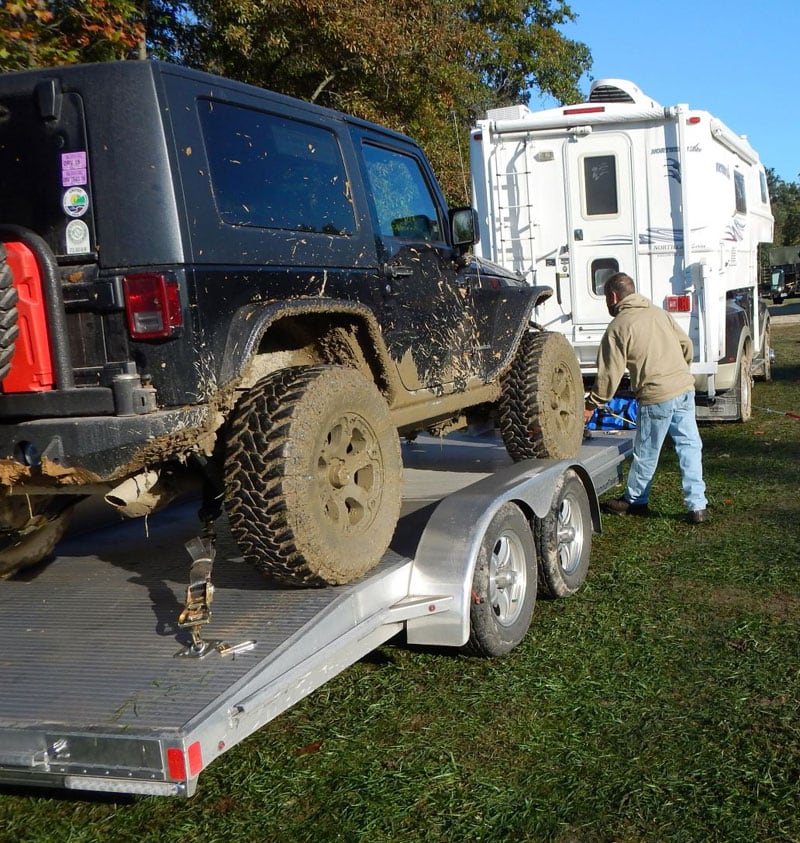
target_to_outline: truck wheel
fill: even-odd
[[[247,561],[270,577],[289,584],[315,586],[346,583],[363,575],[380,560],[393,535],[400,512],[402,469],[399,440],[385,400],[375,386],[354,370],[332,366],[291,367],[270,374],[255,385],[235,407],[229,427],[225,473],[226,506],[232,533]]]
[[[50,555],[66,530],[71,516],[71,509],[62,512],[38,526],[32,526],[29,532],[16,532],[8,533],[0,537],[0,579],[5,579],[24,569],[39,563]]]
[[[752,413],[752,387],[753,383],[752,372],[752,352],[750,344],[746,344],[743,348],[739,365],[737,372],[737,380],[739,395],[739,402],[738,417],[743,422],[750,420]]]
[[[15,347],[15,341],[18,334],[17,315],[17,310],[16,306],[18,297],[17,291],[13,284],[12,273],[7,261],[7,254],[4,246],[0,243],[0,384],[4,380],[9,371]]]
[[[766,383],[772,380],[771,369],[770,344],[770,336],[771,330],[770,325],[768,322],[763,335],[762,347],[763,361],[763,369],[761,373],[761,376]]]
[[[576,455],[582,443],[584,427],[584,393],[580,368],[574,351],[563,334],[551,332],[526,332],[523,336],[510,369],[504,379],[500,407],[499,426],[508,453],[516,461],[532,458],[570,458]]]
[[[514,503],[504,503],[496,512],[483,537],[478,554],[472,586],[472,601],[470,611],[470,636],[464,649],[468,652],[484,656],[500,656],[510,651],[522,641],[530,625],[536,601],[536,553],[532,535],[527,519]]]
[[[565,471],[560,480],[549,512],[543,519],[534,519],[534,535],[538,556],[540,593],[547,598],[563,598],[576,592],[585,581],[588,571],[591,552],[592,534],[591,514],[588,496],[584,485],[573,469]]]

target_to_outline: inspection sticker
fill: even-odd
[[[68,216],[76,218],[81,217],[87,212],[89,205],[89,197],[87,191],[80,187],[73,187],[66,191],[62,199],[62,206],[64,211]]]
[[[90,252],[90,238],[88,226],[83,220],[73,219],[66,225],[66,240],[67,254],[71,255],[76,254],[82,254]]]
[[[80,151],[76,152],[61,153],[61,178],[63,187],[70,187],[78,185],[84,185],[88,183],[88,179],[87,156],[85,151]]]

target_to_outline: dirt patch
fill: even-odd
[[[693,601],[704,602],[724,611],[728,609],[732,611],[744,609],[748,611],[762,613],[777,621],[800,619],[800,598],[785,592],[779,592],[769,595],[755,595],[744,589],[729,587],[710,589],[701,584],[676,583],[675,587],[690,594]]]

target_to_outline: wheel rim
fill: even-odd
[[[364,532],[369,526],[378,510],[383,487],[383,473],[380,446],[372,427],[360,416],[348,413],[338,417],[330,427],[322,442],[317,463],[317,484],[322,510],[331,525],[344,535]]]
[[[567,574],[573,574],[580,566],[584,542],[584,526],[578,501],[571,495],[567,495],[561,503],[558,511],[557,530],[557,542],[559,563],[563,571]]]
[[[508,531],[500,535],[493,546],[490,563],[488,597],[493,612],[501,625],[510,626],[517,620],[523,608],[526,586],[527,569],[524,549],[516,533]]]
[[[576,390],[570,370],[563,366],[558,366],[553,374],[551,398],[551,407],[557,414],[558,425],[562,432],[571,431],[575,416]]]

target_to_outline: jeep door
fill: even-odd
[[[366,186],[378,242],[381,291],[378,297],[378,317],[389,352],[407,389],[460,389],[480,367],[474,319],[470,318],[468,297],[458,283],[443,202],[421,154],[412,146],[398,148],[379,136],[374,138],[362,135],[360,147],[363,160]]]

